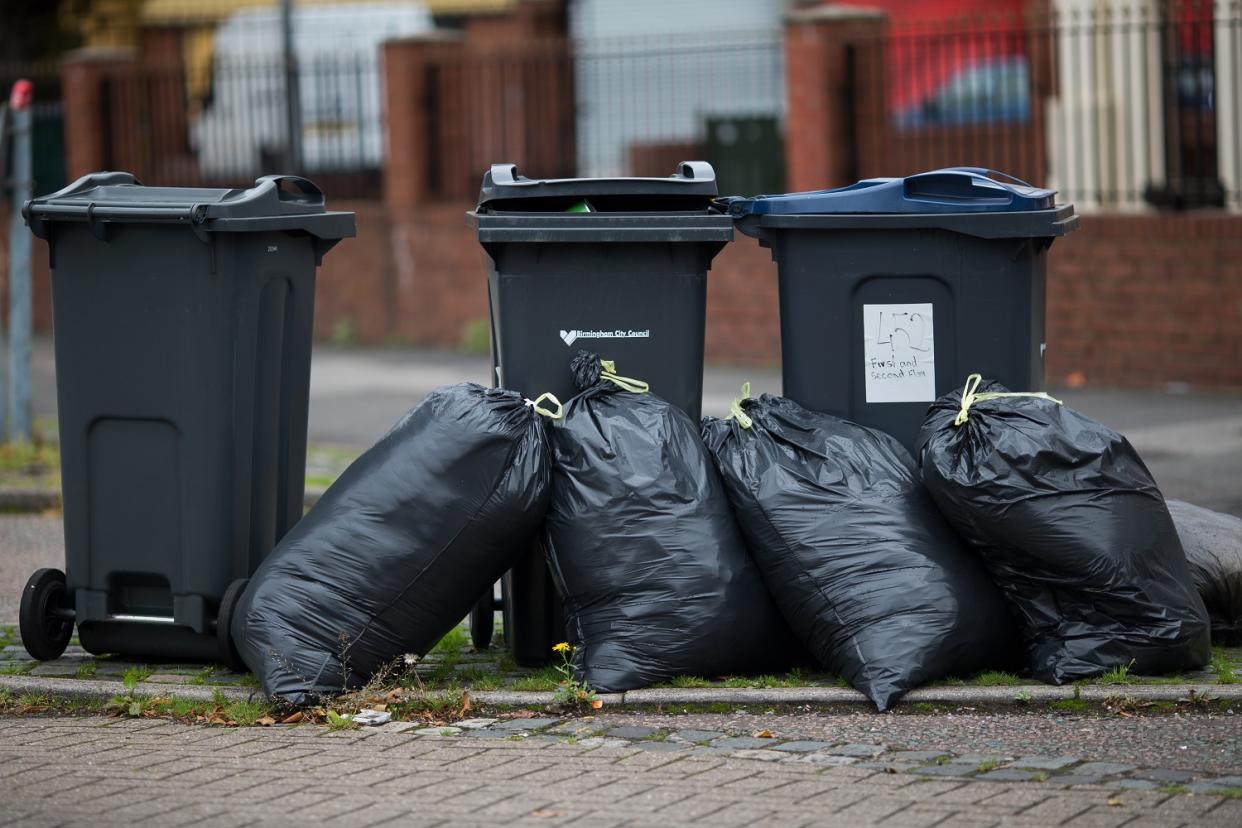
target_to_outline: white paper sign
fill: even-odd
[[[916,304],[867,304],[863,306],[865,378],[866,402],[871,403],[934,401],[935,397],[933,307],[931,303]]]

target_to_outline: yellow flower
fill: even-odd
[[[570,645],[566,642],[562,642],[557,644],[552,648],[556,652],[563,653],[571,651]]]

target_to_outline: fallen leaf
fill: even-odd
[[[462,705],[458,712],[459,718],[465,718],[466,714],[470,711],[472,706],[471,702],[471,698],[468,690],[462,692]]]
[[[561,817],[565,815],[565,812],[546,810],[536,810],[531,812],[530,816],[543,819],[549,819]]]
[[[280,722],[283,724],[294,724],[303,721],[304,717],[304,713],[301,711],[296,711],[285,718]]]
[[[773,734],[769,730],[765,729],[754,734],[754,738],[774,738]]]
[[[537,715],[536,712],[528,709],[521,709],[514,711],[512,711],[502,716],[502,718],[511,719],[524,719],[533,718]]]
[[[277,722],[273,717],[266,715],[256,720],[256,724],[264,727],[273,725]]]
[[[381,712],[386,712],[388,705],[385,703],[374,703],[370,705],[370,709],[375,710]]]
[[[592,709],[601,709],[603,705],[603,699],[594,699],[591,703]]]
[[[396,702],[401,700],[403,692],[403,688],[395,688],[387,693],[385,697],[388,702]]]
[[[1117,806],[1121,806],[1124,804],[1122,800],[1118,799],[1109,799],[1106,801],[1106,805],[1115,807]]]

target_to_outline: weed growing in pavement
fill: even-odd
[[[674,688],[704,688],[713,686],[711,682],[704,678],[696,676],[677,676],[659,686]]]
[[[512,686],[514,690],[523,691],[555,691],[561,675],[554,666],[548,666],[540,669],[516,681]]]
[[[95,676],[98,668],[98,663],[92,659],[91,661],[80,664],[75,673],[75,677],[79,679],[88,679]]]
[[[1162,786],[1155,789],[1157,792],[1168,794],[1186,794],[1190,792],[1188,786],[1177,784],[1172,784],[1170,785]]]
[[[29,673],[37,665],[32,661],[14,661],[0,666],[0,675],[24,675]]]
[[[995,759],[986,759],[979,762],[977,766],[977,772],[984,773],[994,770],[1004,764],[1003,761]]]
[[[127,690],[131,692],[138,684],[147,680],[150,676],[154,674],[154,668],[147,665],[130,667],[125,673],[123,679],[123,683]]]
[[[1050,778],[1050,774],[1045,771],[1033,771],[1032,776],[1034,781],[1042,782],[1046,781]]]
[[[330,710],[326,714],[326,723],[329,730],[334,731],[352,730],[360,727],[353,721],[352,716],[340,714],[334,711]]]
[[[1133,660],[1127,665],[1119,665],[1106,672],[1095,680],[1096,683],[1106,685],[1116,685],[1133,684],[1134,680],[1130,673],[1130,668],[1136,662]]]
[[[1211,793],[1214,795],[1223,797],[1229,799],[1242,799],[1242,787],[1228,787],[1215,790]]]
[[[1238,683],[1239,679],[1229,655],[1222,647],[1213,648],[1211,662],[1211,668],[1217,675],[1217,681],[1221,684],[1231,684]]]
[[[0,649],[16,642],[16,629],[10,625],[0,625]]]
[[[1016,693],[1014,698],[1017,703],[1025,705],[1030,703],[1032,699],[1032,694],[1029,689],[1023,689]]]
[[[968,680],[967,684],[978,686],[1011,686],[1024,684],[1024,681],[1020,677],[1012,673],[1001,671],[985,671]]]
[[[1089,706],[1087,701],[1080,699],[1064,699],[1051,702],[1050,707],[1055,710],[1068,713],[1078,713],[1087,712]]]
[[[554,695],[554,702],[562,705],[575,706],[585,705],[598,708],[598,700],[595,692],[587,683],[576,678],[573,663],[573,654],[578,649],[562,641],[552,648],[560,658],[561,664],[552,666],[560,676]]]
[[[209,679],[213,677],[217,674],[217,669],[216,665],[207,665],[199,670],[189,679],[188,684],[196,686],[206,685]]]

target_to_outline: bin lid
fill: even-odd
[[[977,167],[950,167],[900,178],[871,178],[842,188],[729,200],[729,210],[734,216],[759,215],[882,214],[1014,212],[1045,210],[1054,208],[1055,190],[1035,187],[1004,173]]]
[[[60,191],[28,201],[21,212],[34,233],[41,238],[48,238],[48,221],[81,221],[101,230],[110,223],[185,223],[197,232],[257,232],[275,230],[300,230],[320,239],[335,240],[356,235],[354,213],[325,211],[324,193],[308,179],[287,175],[271,175],[258,178],[253,187],[244,189],[161,187],[144,187],[132,174],[124,172],[100,172],[84,176]]]
[[[591,212],[680,212],[709,209],[718,192],[714,171],[709,163],[702,161],[686,161],[680,163],[676,172],[668,177],[636,177],[533,179],[520,175],[515,164],[494,164],[484,176],[476,211],[480,213],[502,210],[525,212],[562,212],[575,209],[585,200]]]

